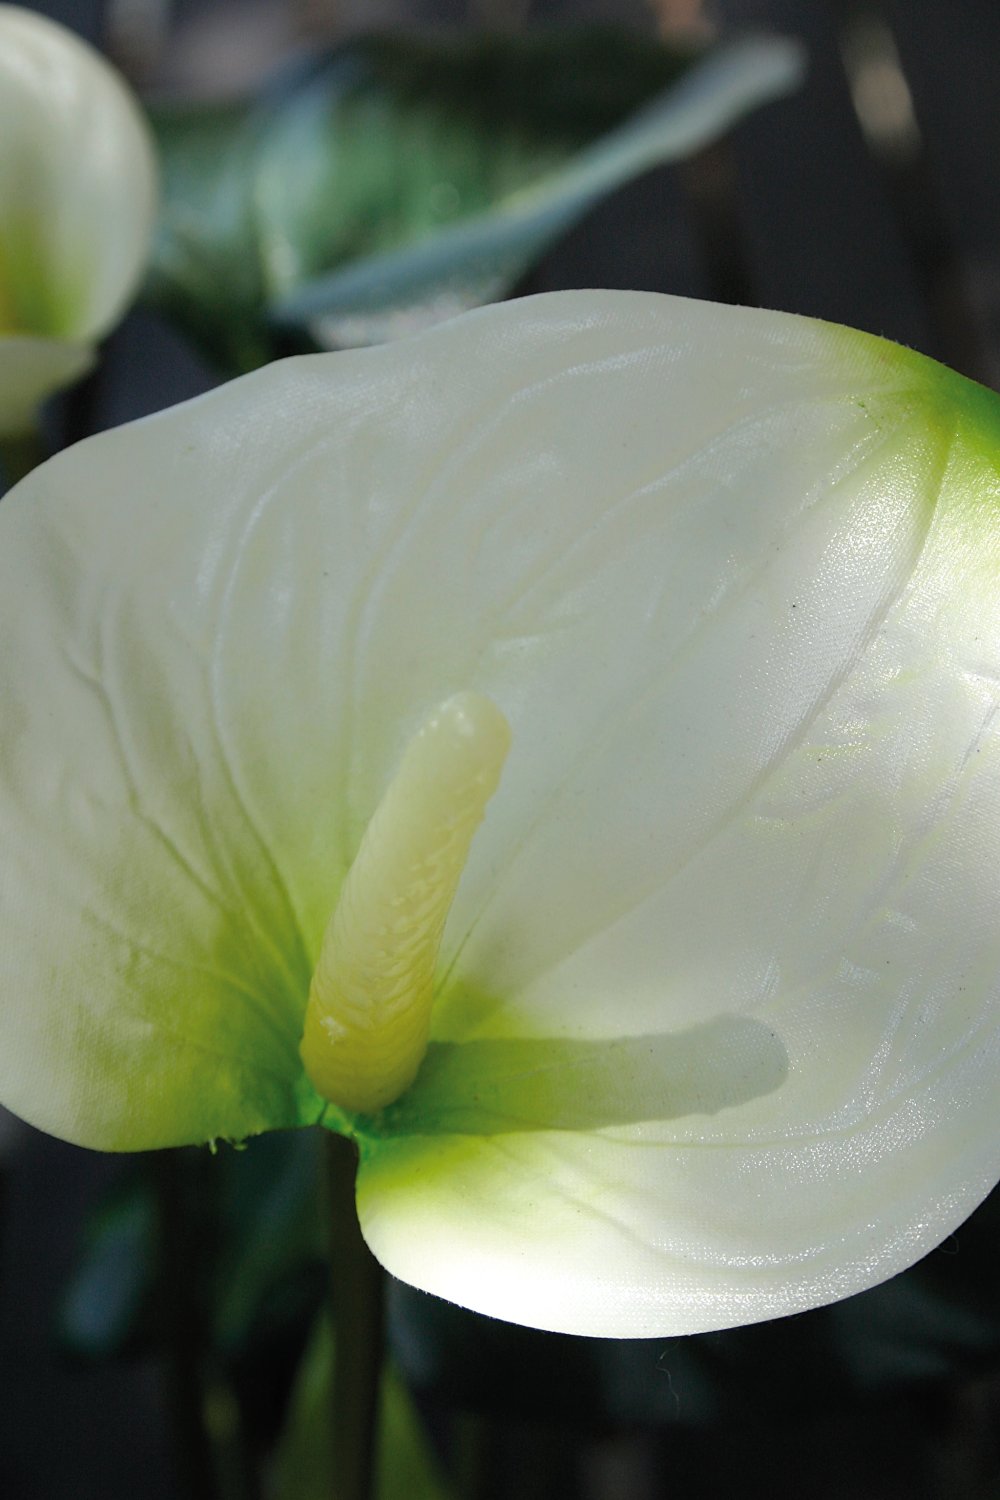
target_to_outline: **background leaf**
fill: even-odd
[[[505,294],[539,254],[602,197],[644,169],[699,149],[749,109],[796,86],[803,60],[797,45],[775,38],[745,39],[706,53],[678,53],[625,30],[589,29],[430,41],[384,36],[358,41],[299,68],[258,104],[161,110],[155,121],[164,163],[165,205],[152,282],[152,296],[226,370],[247,370],[304,338],[328,345],[372,343]]]
[[[287,1424],[277,1451],[272,1473],[272,1500],[329,1500],[336,1495],[336,1458],[330,1438],[330,1413],[334,1359],[334,1342],[328,1318],[324,1315],[318,1319],[293,1391]],[[377,1500],[447,1500],[448,1491],[407,1390],[389,1363],[383,1373],[377,1454]]]
[[[144,1338],[154,1256],[155,1230],[155,1206],[139,1172],[131,1172],[97,1207],[88,1223],[74,1276],[66,1288],[58,1310],[58,1331],[62,1346],[79,1357],[94,1359],[110,1358],[127,1352]]]

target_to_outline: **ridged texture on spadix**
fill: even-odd
[[[326,933],[310,991],[302,1053],[307,1073],[320,1095],[348,1110],[371,1113],[397,1099],[411,1083],[425,1054],[431,1014],[436,963],[445,924],[474,834],[497,785],[510,742],[509,726],[497,707],[481,694],[466,692],[447,701],[428,718],[408,748],[369,825]]]

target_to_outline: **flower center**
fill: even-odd
[[[466,691],[438,706],[410,743],[367,828],[324,937],[310,989],[301,1054],[307,1074],[320,1095],[345,1109],[369,1114],[396,1100],[412,1082],[426,1051],[437,957],[446,921],[476,828],[498,783],[511,738],[508,723],[493,701],[480,694]]]

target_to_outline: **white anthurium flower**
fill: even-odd
[[[92,439],[37,469],[0,509],[0,970],[3,1000],[0,1100],[45,1130],[94,1148],[137,1149],[323,1122],[359,1141],[359,1216],[371,1249],[395,1276],[469,1307],[544,1329],[636,1337],[712,1329],[786,1314],[853,1293],[903,1269],[954,1229],[1000,1176],[1000,942],[996,890],[1000,851],[1000,401],[933,362],[870,336],[804,319],[633,293],[571,292],[486,309],[394,346],[280,362],[180,408]]]
[[[78,37],[55,23],[17,6],[0,5],[0,437],[20,434],[32,426],[39,401],[84,372],[92,362],[95,344],[119,318],[137,288],[149,252],[156,209],[156,168],[150,135],[136,102],[115,70]]]

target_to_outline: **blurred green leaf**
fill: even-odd
[[[796,86],[803,62],[796,44],[776,38],[744,39],[708,53],[680,55],[627,30],[591,29],[430,41],[384,36],[358,41],[300,68],[259,103],[160,111],[154,120],[164,165],[165,202],[150,294],[224,369],[243,370],[274,356],[289,338],[343,344],[374,342],[506,293],[538,255],[603,196],[648,167],[689,154],[718,135],[747,110]]]
[[[334,1344],[329,1318],[322,1314],[317,1322],[294,1388],[285,1429],[277,1449],[272,1471],[271,1500],[329,1500],[336,1495],[336,1460],[331,1439],[330,1414],[333,1388]],[[377,1500],[447,1500],[449,1493],[406,1388],[390,1365],[383,1376],[377,1452]]]
[[[290,1344],[292,1361],[298,1358],[303,1331],[310,1326],[327,1281],[325,1227],[318,1195],[320,1140],[315,1132],[291,1131],[263,1135],[244,1150],[222,1149],[211,1162],[201,1150],[177,1152],[178,1181],[183,1185],[177,1206],[187,1217],[186,1236],[194,1241],[190,1277],[197,1283],[214,1352],[222,1361],[247,1361],[256,1345]],[[144,1343],[150,1332],[146,1315],[155,1290],[159,1256],[157,1229],[161,1208],[148,1159],[140,1159],[139,1169],[129,1174],[91,1214],[76,1269],[61,1299],[58,1322],[61,1340],[73,1353],[92,1358],[111,1358]]]
[[[65,1291],[56,1314],[60,1344],[75,1355],[91,1359],[111,1358],[127,1351],[139,1341],[150,1288],[155,1226],[155,1209],[151,1195],[141,1190],[137,1174],[118,1184],[94,1214],[87,1227],[75,1274]]]
[[[256,243],[257,235],[252,189],[253,167],[266,116],[245,105],[229,103],[158,112],[153,121],[161,159],[163,202],[150,283],[151,296],[223,369],[246,370],[268,361],[270,344],[260,318],[267,297]]]
[[[247,1342],[256,1326],[282,1321],[282,1313],[302,1301],[293,1289],[305,1281],[307,1309],[312,1268],[320,1268],[325,1286],[326,1266],[325,1224],[318,1200],[321,1141],[317,1131],[274,1132],[254,1139],[244,1151],[220,1153],[221,1195],[216,1266],[217,1290],[213,1319],[218,1347],[227,1352]]]

